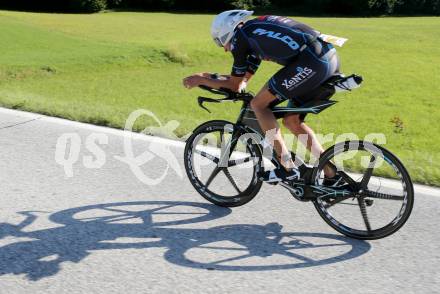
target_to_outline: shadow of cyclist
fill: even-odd
[[[139,201],[102,204],[79,207],[56,212],[50,216],[50,220],[63,226],[27,232],[22,231],[37,218],[30,212],[22,213],[27,217],[21,224],[15,225],[4,223],[0,224],[0,236],[26,237],[26,241],[20,241],[0,247],[0,275],[9,274],[25,274],[28,279],[35,280],[54,275],[60,271],[60,265],[67,261],[78,263],[95,250],[105,250],[131,248],[145,249],[158,247],[166,249],[165,259],[172,263],[187,267],[223,270],[268,270],[296,268],[321,265],[357,257],[368,251],[370,247],[368,243],[330,234],[298,233],[282,232],[282,226],[274,223],[263,226],[243,224],[215,227],[205,229],[193,228],[179,228],[179,225],[210,221],[228,215],[232,210],[203,203],[163,201]],[[337,248],[329,255],[316,254],[321,248]],[[281,264],[266,258],[276,255],[285,257]],[[255,263],[255,258],[267,259],[266,264]],[[311,257],[303,253],[306,249],[314,251]]]

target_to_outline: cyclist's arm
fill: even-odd
[[[250,57],[248,44],[242,35],[238,35],[232,39],[231,51],[234,61],[230,75],[223,75],[215,77],[206,73],[184,79],[184,84],[190,88],[195,86],[204,85],[209,87],[218,89],[221,88],[226,88],[237,93],[241,88],[245,87],[247,82],[255,71],[251,69],[248,61]],[[260,64],[256,60],[254,63]]]
[[[252,54],[247,57],[247,69],[246,76],[251,77],[255,74],[258,69],[260,65],[262,60],[255,55],[253,54]]]
[[[241,77],[229,76],[229,78],[226,77],[228,76],[222,76],[226,78],[224,79],[213,79],[209,77],[202,77],[200,84],[203,85],[213,88],[218,89],[222,88],[226,88],[232,91],[237,92],[239,91],[242,86],[242,83],[245,82],[246,78],[245,76]]]
[[[238,77],[230,75],[222,75],[207,73],[205,73],[202,75],[204,79],[201,82],[201,84],[217,89],[222,88],[227,88],[235,92],[237,92],[243,88],[245,88],[247,83],[253,76],[256,70],[257,69],[253,70],[248,68],[248,69],[243,77]]]
[[[221,86],[230,89],[235,92],[237,92],[246,87],[247,82],[253,74],[252,70],[249,70],[249,65],[248,61],[250,56],[250,50],[248,42],[244,36],[244,34],[242,31],[238,31],[234,36],[231,42],[230,51],[232,53],[234,61],[231,72],[226,81],[222,81]]]
[[[194,86],[199,85],[204,85],[209,87],[218,89],[222,88],[226,88],[232,90],[230,91],[238,92],[242,89],[246,87],[248,81],[252,78],[253,74],[249,71],[247,71],[244,76],[240,77],[229,75],[221,75],[210,73],[199,73],[192,76],[192,78],[197,78],[198,80]]]
[[[185,78],[184,77],[183,82],[184,86],[190,89],[191,88],[202,85],[208,86],[208,87],[217,89],[224,88],[230,89],[231,91],[238,92],[241,88],[245,87],[245,82],[246,78],[245,76],[241,77],[228,76],[224,75],[222,79],[216,79],[209,76],[199,75],[201,74],[196,74]]]

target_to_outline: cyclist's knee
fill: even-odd
[[[261,104],[257,101],[258,100],[254,98],[254,99],[251,100],[250,105],[251,107],[254,111],[259,109],[260,105]]]
[[[253,110],[262,110],[269,107],[270,103],[275,99],[274,95],[270,93],[267,89],[268,88],[263,88],[255,97],[255,98],[251,100],[250,105]]]
[[[283,124],[287,127],[293,126],[292,127],[300,126],[302,122],[299,115],[288,115],[283,118]]]
[[[290,115],[283,118],[283,122],[284,126],[285,126],[294,133],[296,134],[298,133],[302,133],[302,125],[301,125],[303,122],[300,117],[300,115]]]
[[[267,108],[269,104],[266,100],[267,99],[261,98],[257,96],[258,97],[253,98],[250,104],[252,109],[255,111],[256,110],[261,110]]]

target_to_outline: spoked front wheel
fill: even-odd
[[[410,215],[414,200],[414,190],[409,174],[399,159],[386,149],[372,143],[360,141],[347,141],[335,145],[323,153],[319,162],[319,166],[313,171],[312,178],[316,191],[320,191],[314,204],[321,217],[332,227],[339,232],[353,238],[360,239],[379,239],[392,234],[402,227]],[[330,171],[336,172],[339,182],[333,182],[324,175]]]
[[[251,140],[237,131],[232,123],[225,121],[210,121],[198,127],[188,139],[185,148],[184,155],[185,169],[190,180],[195,189],[207,200],[217,205],[227,207],[240,206],[252,200],[261,188],[262,182],[258,179],[257,174],[261,167],[262,157],[261,152],[257,145],[253,144]]]

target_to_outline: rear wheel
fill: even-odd
[[[253,199],[261,188],[262,183],[258,178],[257,173],[261,169],[262,159],[261,151],[257,145],[253,144],[252,140],[236,131],[232,123],[225,121],[210,121],[198,127],[188,139],[185,147],[184,156],[185,168],[190,181],[199,194],[209,201],[217,205],[227,207],[231,207],[243,205]]]
[[[314,190],[319,197],[313,202],[321,217],[332,227],[339,232],[353,238],[362,239],[379,239],[392,234],[402,227],[410,215],[414,200],[414,190],[409,174],[399,159],[386,149],[372,143],[360,141],[347,141],[335,145],[322,154],[319,165],[312,174],[312,181],[315,186]],[[327,180],[327,186],[323,186],[324,178],[324,166],[333,168],[341,179],[339,183],[335,183],[334,187],[330,187],[331,181]]]

